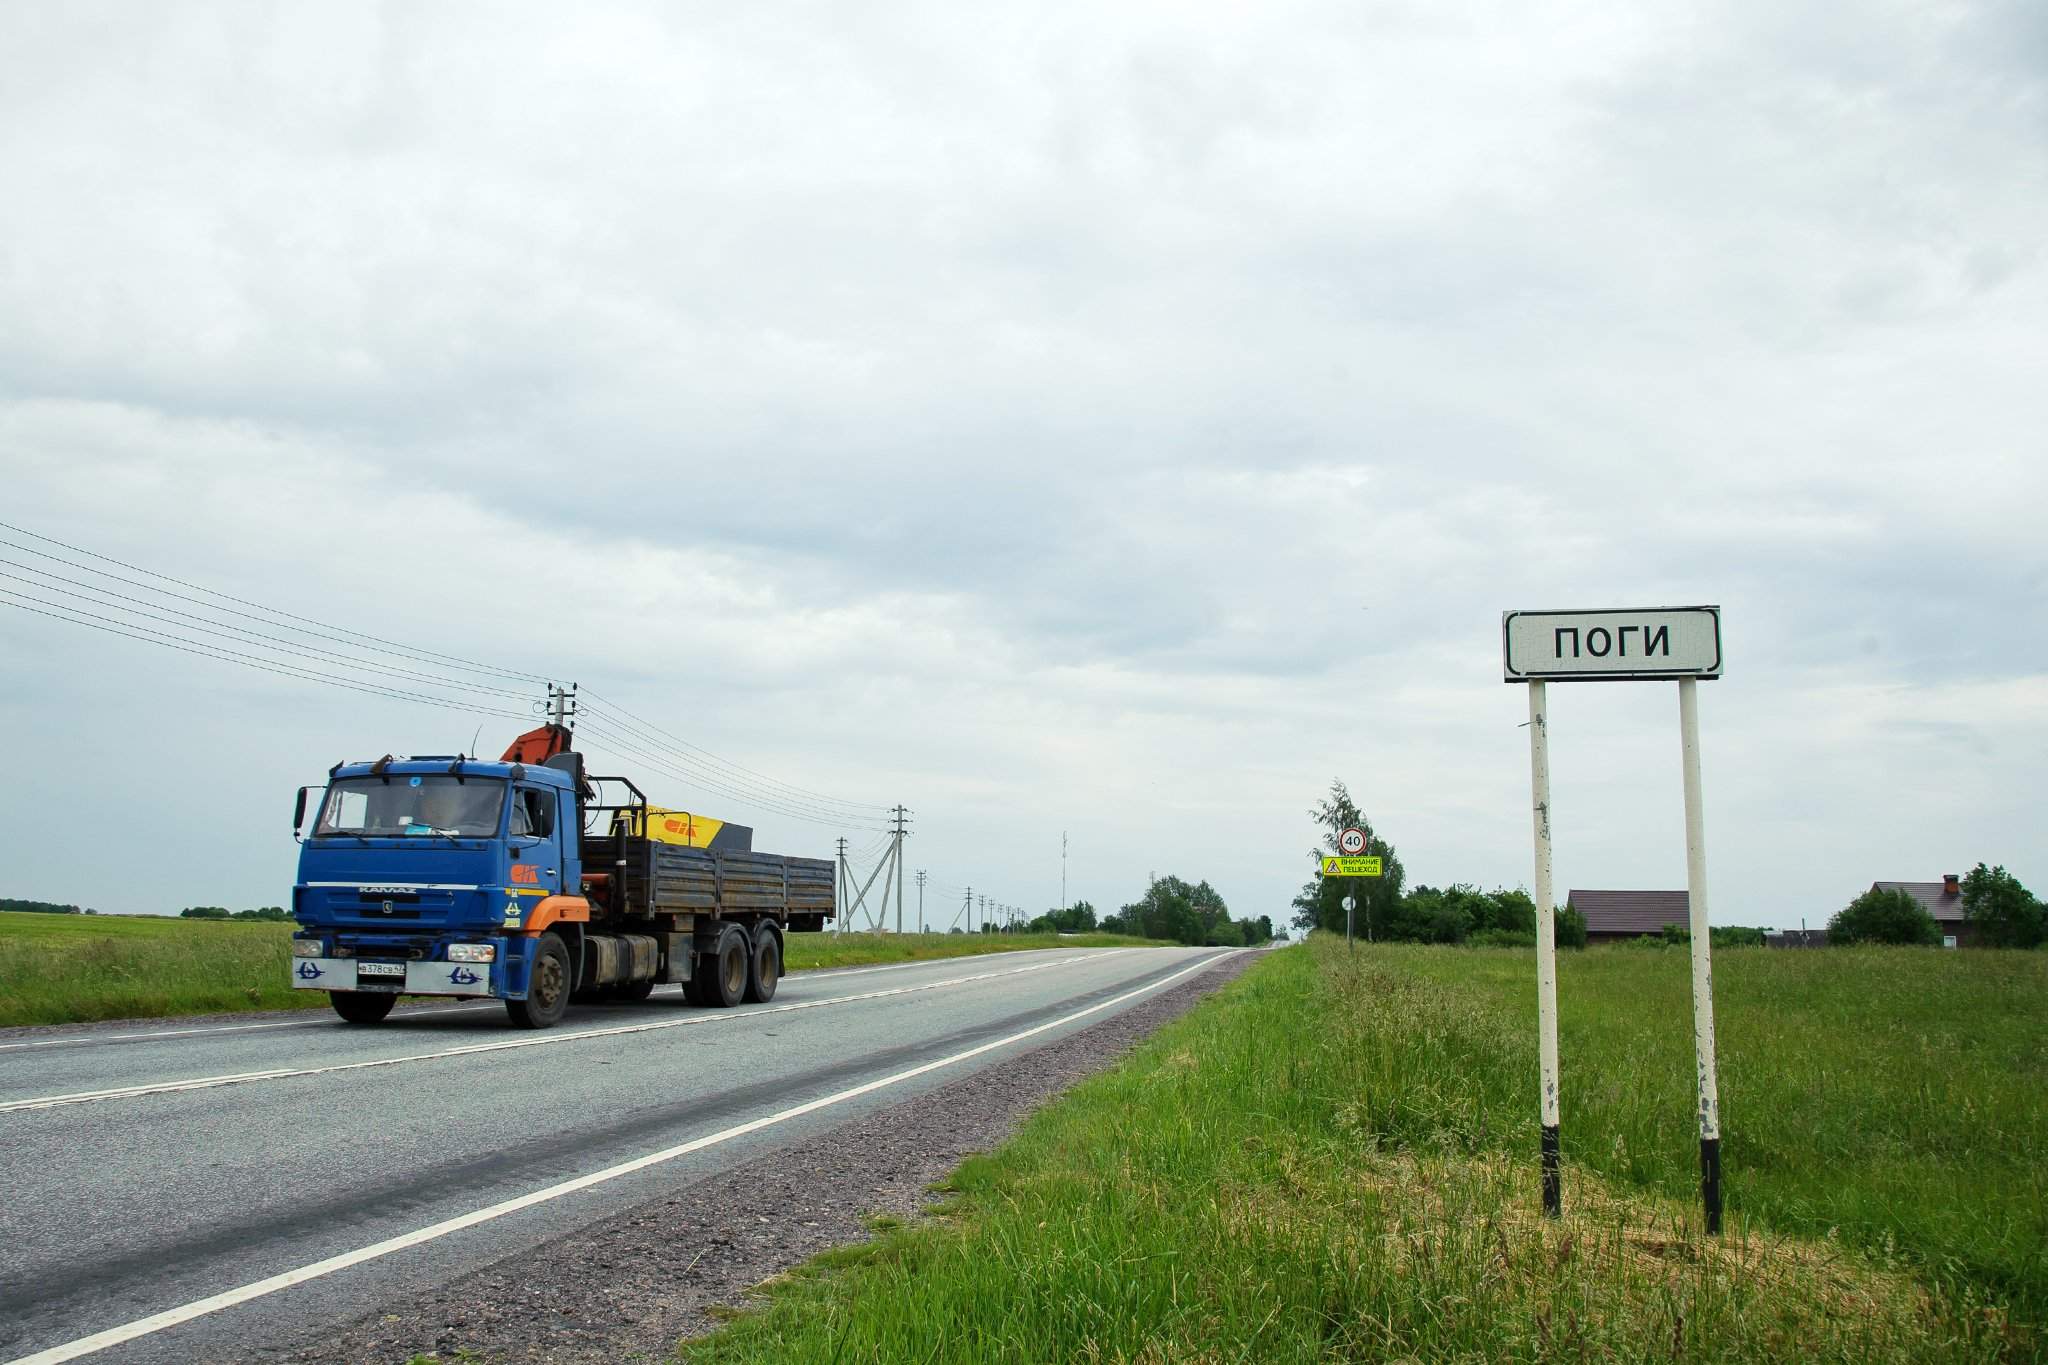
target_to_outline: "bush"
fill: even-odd
[[[1557,907],[1554,920],[1555,941],[1557,946],[1584,950],[1588,943],[1588,927],[1583,913],[1568,905]]]
[[[1518,948],[1535,947],[1536,939],[1535,933],[1498,928],[1486,928],[1474,932],[1464,941],[1470,946]]]
[[[1873,888],[1859,896],[1831,919],[1828,925],[1829,943],[1836,945],[1871,943],[1939,946],[1943,938],[1933,916],[1910,895],[1902,890]]]

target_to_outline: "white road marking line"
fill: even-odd
[[[836,968],[819,968],[790,973],[789,979],[835,977],[897,971],[959,963],[964,959],[1000,956],[1012,957],[1032,953],[1067,951],[1089,952],[1105,956],[1132,950],[1127,948],[1065,950],[1055,949],[1026,949],[1021,952],[1002,951],[998,953],[953,955],[948,957],[917,959],[885,964]]]
[[[335,1025],[336,1021],[328,1016],[236,1025],[204,1026],[105,1035],[85,1034],[54,1039],[0,1043],[0,1051],[73,1045],[107,1044],[182,1036],[199,1036],[285,1028],[297,1028]],[[468,1004],[440,1007],[408,1008],[399,1018],[433,1017],[443,1014],[503,1007],[500,1002],[493,1000],[482,1004]]]
[[[685,1142],[345,1253],[333,1256],[6,1362],[10,1365],[58,1365],[283,1290],[605,1183],[874,1092],[1042,1034],[1163,987],[1241,950],[1225,950],[1154,982],[1023,1031]]]
[[[201,1026],[130,1033],[84,1033],[58,1038],[0,1043],[0,1051],[67,1046],[102,1045],[181,1036],[198,1036],[285,1028],[336,1027],[336,1020],[324,1016],[234,1025]],[[948,965],[968,956],[995,956],[989,953],[913,960],[890,964],[845,968],[797,969],[786,974],[785,981],[817,979]],[[503,1008],[499,1000],[439,1007],[408,1006],[400,1018],[436,1017],[443,1014]],[[1122,948],[1098,949],[1086,950],[1107,955],[1131,950]],[[1033,949],[1026,952],[1052,952],[1060,949]],[[658,993],[674,993],[658,987]],[[299,1007],[310,1011],[314,1006]]]
[[[465,1056],[745,1019],[934,990],[1033,972],[1083,961],[1102,961],[1104,954],[1034,963],[1004,970],[841,996],[740,1010],[695,1013],[681,1018],[508,1039],[413,1054],[312,1067],[278,1068],[28,1098],[0,1103],[0,1114],[40,1110],[85,1103],[212,1088],[257,1081],[334,1074]]]

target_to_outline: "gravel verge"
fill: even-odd
[[[803,1163],[789,1162],[782,1147],[564,1237],[509,1255],[499,1263],[325,1333],[317,1344],[255,1351],[244,1360],[295,1365],[401,1364],[418,1356],[483,1365],[608,1365],[669,1360],[678,1340],[715,1328],[714,1310],[739,1303],[748,1289],[826,1249],[866,1240],[868,1215],[914,1216],[933,1201],[928,1189],[971,1155],[1000,1145],[1030,1113],[1090,1074],[1109,1066],[1141,1040],[1241,974],[1255,958],[1244,952],[1139,1002],[1108,1019],[803,1141]],[[551,1266],[548,1279],[536,1283],[534,1265]]]

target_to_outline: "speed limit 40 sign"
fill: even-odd
[[[1358,856],[1365,852],[1368,842],[1368,837],[1364,831],[1356,827],[1349,827],[1341,831],[1339,838],[1339,849],[1341,854],[1347,856]]]

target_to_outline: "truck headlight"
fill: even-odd
[[[293,939],[292,944],[292,953],[294,957],[305,958],[317,958],[321,956],[323,945],[319,940],[311,939]]]
[[[495,961],[496,945],[492,944],[459,943],[449,945],[447,952],[447,960],[454,962],[487,963]]]

